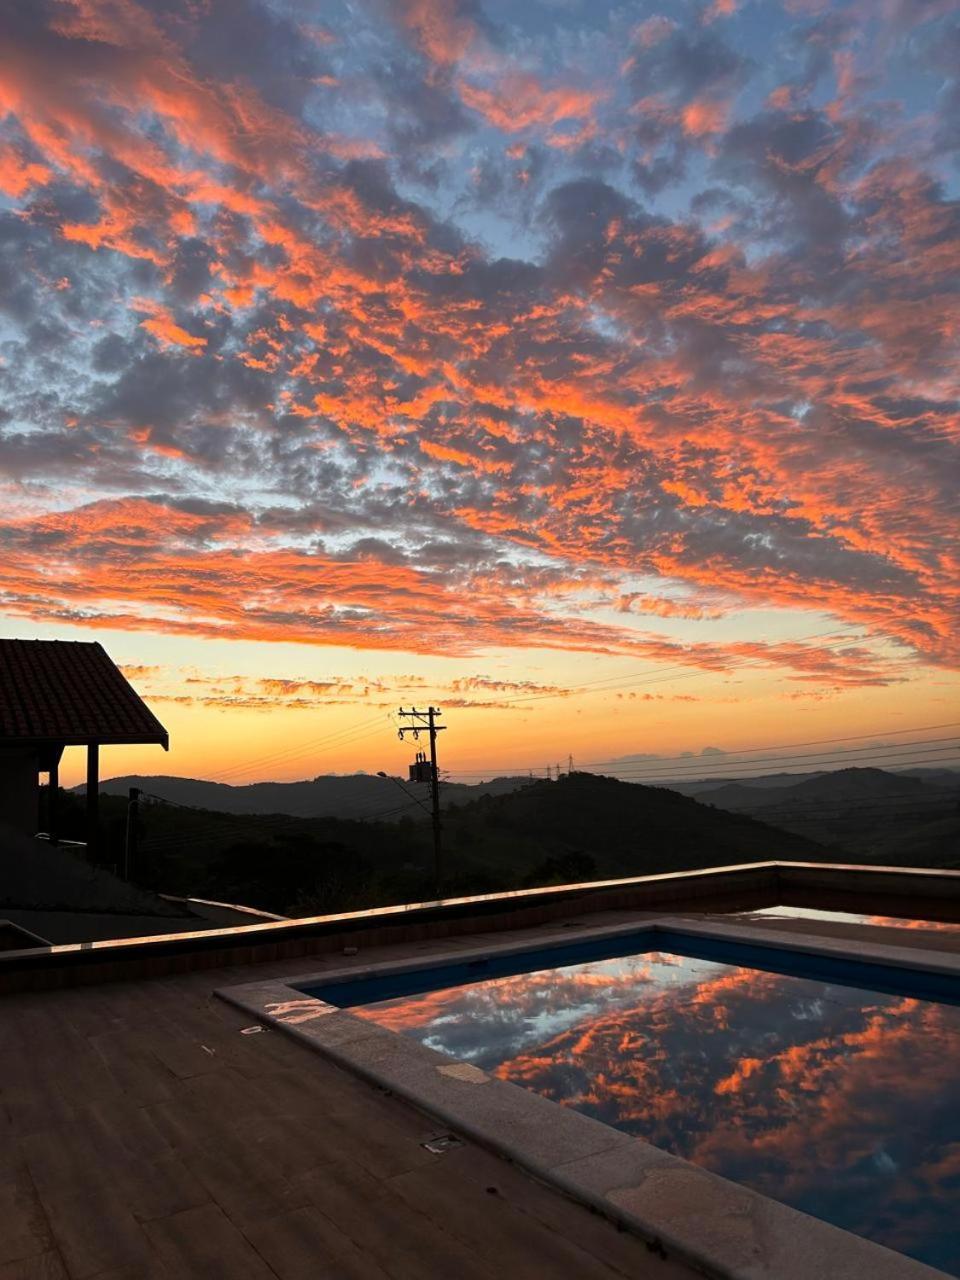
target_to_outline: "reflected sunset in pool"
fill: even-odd
[[[960,1236],[954,1211],[960,1179],[960,1009],[953,1006],[661,952],[652,952],[479,982],[352,1009],[356,1013],[591,1116],[788,1204],[949,1271],[960,1272]]]

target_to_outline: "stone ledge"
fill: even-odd
[[[807,1280],[820,1276],[843,1280],[943,1280],[944,1273],[723,1178],[620,1131],[305,994],[288,980],[219,989],[216,995],[293,1036],[360,1077],[399,1096],[432,1119],[508,1159],[545,1184],[590,1207],[646,1241],[716,1280]],[[931,965],[892,946],[816,939],[797,946],[796,935],[729,925],[701,925],[671,917],[576,935],[578,941],[627,934],[685,933],[911,969],[931,969]],[[458,951],[377,965],[355,965],[294,981],[330,983],[464,962],[472,952]],[[960,957],[932,954],[937,971],[960,976]],[[499,947],[489,945],[475,955],[519,953],[532,948],[529,940]],[[536,950],[555,942],[571,943],[569,935],[551,934],[549,942],[537,939]]]

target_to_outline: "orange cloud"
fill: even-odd
[[[430,60],[440,66],[446,66],[461,60],[473,43],[477,34],[475,24],[464,12],[465,8],[455,0],[400,0],[398,10],[401,22],[413,33],[419,47]]]
[[[682,124],[685,132],[695,138],[721,133],[727,128],[730,112],[730,103],[723,101],[707,99],[699,99],[688,103],[680,112]]]
[[[604,95],[600,92],[570,87],[545,88],[534,75],[520,72],[508,72],[491,88],[484,88],[463,79],[458,81],[458,91],[465,104],[480,114],[491,124],[507,133],[515,133],[534,126],[546,127],[563,121],[589,118]]]
[[[148,314],[148,318],[140,322],[142,328],[151,333],[164,346],[181,347],[198,354],[206,348],[208,339],[190,333],[175,322],[169,313],[163,306],[148,299],[134,299],[133,305],[134,309]]]
[[[21,154],[12,146],[4,145],[0,147],[0,191],[16,200],[35,187],[43,185],[51,179],[51,170],[45,165],[24,160]]]

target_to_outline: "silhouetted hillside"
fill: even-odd
[[[813,842],[746,816],[728,814],[664,788],[647,787],[587,773],[573,773],[553,782],[538,782],[510,795],[478,800],[450,811],[443,822],[451,844],[468,865],[481,855],[488,867],[497,868],[572,856],[589,856],[599,877],[663,872],[733,862],[793,857],[813,859],[824,858],[826,851]]]
[[[409,810],[415,817],[418,807],[412,796],[429,805],[430,787],[426,784],[415,784],[400,780],[408,793],[406,800],[396,780],[369,774],[327,775],[292,783],[270,782],[236,785],[184,777],[131,775],[113,778],[101,783],[101,793],[126,796],[130,787],[135,787],[172,803],[233,814],[285,814],[301,817],[336,817],[348,819],[391,818]],[[476,785],[443,783],[442,805],[462,802],[487,794],[500,794],[527,785],[531,779],[522,776],[497,778]],[[74,789],[80,794],[86,789],[82,785]]]
[[[827,852],[809,840],[778,831],[749,817],[724,813],[664,789],[643,787],[595,775],[577,774],[552,782],[542,780],[505,795],[483,797],[447,810],[443,818],[444,887],[447,894],[463,894],[773,858],[825,858]],[[141,805],[134,879],[142,886],[172,894],[201,896],[293,915],[358,908],[433,897],[433,854],[430,824],[404,815],[397,821],[226,814],[146,801]],[[125,800],[107,794],[102,801],[104,861],[117,860],[124,827]]]
[[[781,772],[773,774],[763,774],[729,778],[719,777],[663,779],[656,784],[679,793],[707,801],[709,794],[727,786],[741,786],[756,790],[783,787],[790,787],[813,778],[824,776],[825,770],[800,773]]]
[[[901,799],[909,801],[929,798],[943,800],[942,788],[914,777],[895,774],[876,768],[847,768],[809,778],[796,778],[788,785],[760,787],[746,783],[730,783],[701,795],[702,801],[724,809],[758,810],[786,804],[795,807],[799,804],[859,804],[867,801]]]
[[[734,782],[699,795],[701,802],[731,812],[754,815],[786,831],[816,840],[859,860],[870,859],[885,863],[905,862],[912,865],[949,865],[960,860],[960,850],[953,835],[960,796],[960,778],[946,774],[954,783],[946,786],[939,775],[931,779],[872,768],[851,768],[807,778],[798,778],[792,785],[762,788]]]
[[[746,814],[729,812],[670,791],[579,772],[555,781],[539,781],[502,796],[484,796],[448,809],[443,816],[444,891],[454,895],[772,859],[868,861],[872,858],[837,844],[827,845]],[[144,887],[173,894],[201,896],[292,915],[314,914],[430,898],[434,892],[431,830],[420,809],[391,821],[216,813],[147,801],[141,805],[134,879]],[[126,802],[120,797],[103,797],[103,860],[117,859]],[[908,858],[913,865],[924,865],[922,853]],[[944,862],[942,853],[929,858],[929,866]],[[942,846],[949,835],[933,831]]]
[[[905,830],[888,829],[875,833],[872,843],[872,850],[877,861],[888,865],[939,866],[960,870],[960,812],[955,811],[947,816],[921,821]]]

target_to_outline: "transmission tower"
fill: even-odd
[[[419,711],[414,707],[407,711],[401,707],[398,712],[400,719],[410,722],[399,726],[398,736],[403,742],[406,734],[410,732],[417,741],[422,731],[429,735],[430,757],[429,767],[418,752],[418,763],[411,768],[416,769],[416,777],[411,773],[412,780],[423,781],[423,772],[428,772],[431,790],[434,855],[434,877],[436,894],[440,898],[442,889],[442,852],[439,791],[439,776],[437,760],[437,734],[447,728],[436,721],[442,713],[440,709],[431,706],[425,711]]]

